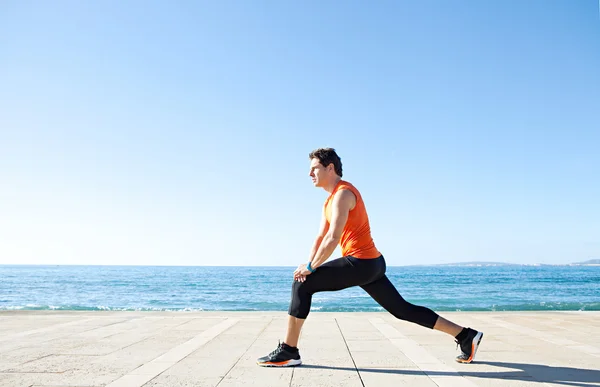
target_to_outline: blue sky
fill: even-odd
[[[344,177],[358,187],[367,203],[375,242],[390,265],[480,260],[531,263],[566,263],[600,257],[600,23],[597,1],[437,1],[328,2],[204,1],[2,2],[0,15],[0,264],[265,265],[296,265],[306,261],[327,193],[311,186],[307,154],[316,147],[329,146],[337,149],[344,164]]]

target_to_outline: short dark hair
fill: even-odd
[[[343,174],[342,169],[342,164],[341,159],[333,148],[319,148],[312,151],[309,155],[309,159],[317,158],[321,164],[325,167],[332,163],[333,163],[335,171],[338,176],[342,177]]]

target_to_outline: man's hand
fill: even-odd
[[[298,267],[294,272],[294,280],[301,282],[305,281],[307,276],[311,274],[311,273],[307,268],[307,264],[302,264],[298,266]]]

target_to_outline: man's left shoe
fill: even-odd
[[[477,331],[467,327],[467,336],[461,341],[456,340],[457,345],[460,345],[461,351],[461,355],[456,357],[456,361],[462,363],[471,363],[473,360],[477,351],[479,345],[483,336],[483,333]]]
[[[270,367],[279,367],[296,366],[302,363],[298,349],[290,347],[283,343],[279,343],[276,349],[266,356],[257,359],[257,364],[261,366]]]

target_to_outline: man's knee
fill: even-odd
[[[311,297],[314,293],[313,287],[309,282],[308,280],[304,282],[295,281],[292,285],[292,297],[295,298],[302,298]]]
[[[307,286],[306,287],[306,282],[302,282],[294,280],[292,284],[292,292],[295,294],[301,293],[302,292],[306,292]]]
[[[288,314],[294,317],[301,319],[306,319],[309,312],[311,300],[311,295],[309,291],[305,282],[294,281],[292,285],[292,296],[288,312]]]

